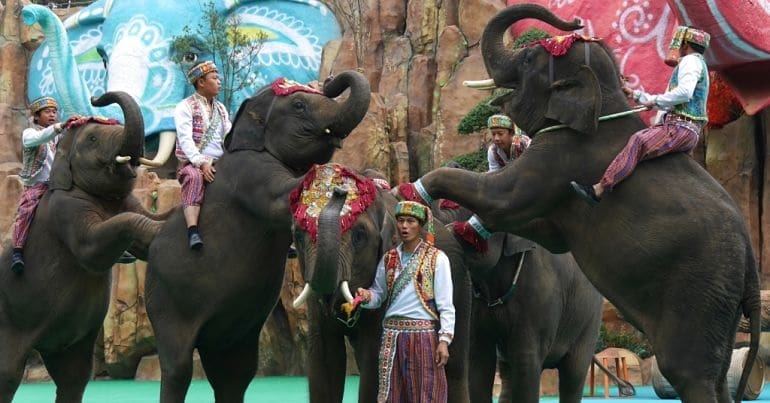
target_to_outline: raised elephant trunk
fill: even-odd
[[[331,199],[321,212],[318,219],[318,227],[317,258],[310,277],[310,283],[315,293],[322,295],[332,295],[337,287],[339,261],[339,251],[341,239],[340,228],[340,213],[347,196],[347,191],[340,188],[335,188]]]
[[[104,106],[116,103],[120,106],[124,114],[125,124],[123,140],[118,152],[119,156],[127,156],[131,157],[130,162],[133,166],[139,166],[139,158],[143,156],[144,146],[144,121],[139,107],[135,100],[128,94],[120,91],[108,92],[97,98],[92,98],[91,103],[95,106]]]
[[[545,8],[532,4],[521,4],[508,7],[502,10],[491,19],[484,30],[481,41],[483,57],[488,74],[493,78],[498,86],[506,86],[496,80],[500,77],[505,77],[513,63],[512,59],[516,53],[505,46],[503,39],[505,32],[515,23],[521,20],[531,18],[539,20],[565,31],[572,31],[583,27],[577,19],[572,22],[563,21]]]
[[[339,105],[339,110],[335,111],[332,115],[336,117],[329,126],[330,134],[343,139],[347,137],[354,128],[359,124],[366,114],[369,106],[371,92],[369,82],[362,74],[352,71],[347,71],[340,74],[325,84],[323,89],[326,96],[332,98],[336,98],[348,88],[350,88],[350,94],[347,100]]]

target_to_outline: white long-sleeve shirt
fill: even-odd
[[[215,135],[203,150],[199,150],[195,143],[192,130],[193,115],[193,111],[186,99],[176,106],[174,116],[177,140],[178,145],[191,163],[197,167],[207,160],[215,160],[220,158],[224,152],[223,145],[223,141],[226,134],[230,131],[231,125],[228,114],[225,108],[221,108],[224,114],[221,118],[221,122],[218,128],[216,128]],[[213,117],[213,113],[217,113],[218,108],[206,101],[205,97],[202,96],[196,92],[192,96],[196,102],[198,102],[202,111],[202,124],[204,131],[208,128]],[[213,103],[219,103],[215,99]]]
[[[46,182],[49,180],[52,163],[54,159],[56,150],[55,141],[58,134],[56,128],[61,126],[57,123],[44,128],[36,124],[32,127],[23,130],[22,135],[22,144],[25,149],[29,149],[36,148],[43,144],[48,148],[45,160],[41,169],[37,174],[24,181],[24,186],[31,186],[37,183]],[[23,161],[26,164],[31,162]]]
[[[454,333],[455,317],[455,309],[453,303],[453,287],[449,259],[443,251],[438,250],[434,275],[434,298],[440,321],[439,337],[441,341],[451,342]],[[414,279],[410,284],[391,302],[385,314],[385,318],[392,317],[404,317],[412,319],[429,320],[434,320],[433,316],[425,309],[414,287]],[[387,283],[387,276],[383,257],[379,262],[374,283],[370,289],[371,295],[370,302],[361,305],[368,309],[375,309],[381,306],[388,296]],[[400,260],[404,263],[403,242],[396,247]],[[396,278],[407,264],[402,264],[395,274]]]
[[[637,102],[642,103],[653,102],[657,108],[665,112],[670,110],[675,106],[690,101],[696,88],[697,83],[703,72],[703,64],[700,59],[696,54],[688,54],[680,59],[678,64],[677,79],[677,86],[669,91],[661,94],[652,94],[639,90],[634,90],[633,97]],[[659,112],[657,121],[663,115]]]

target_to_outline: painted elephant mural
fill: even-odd
[[[50,182],[50,190],[43,197],[37,208],[25,249],[27,268],[20,274],[0,269],[0,398],[0,402],[10,403],[23,376],[27,355],[33,348],[40,353],[51,377],[57,385],[57,402],[80,402],[86,385],[91,375],[94,344],[108,309],[111,267],[126,248],[139,257],[146,260],[149,244],[160,229],[165,215],[151,215],[131,193],[136,177],[135,166],[142,151],[144,133],[138,106],[127,93],[105,93],[94,103],[100,105],[117,102],[125,112],[126,125],[85,122],[80,126],[66,129],[59,143]],[[8,267],[12,250],[7,246],[0,255],[0,263]]]
[[[107,91],[124,91],[133,96],[139,104],[145,124],[146,135],[175,130],[172,114],[177,103],[192,93],[193,89],[187,82],[182,68],[170,59],[176,50],[171,47],[173,37],[182,35],[185,25],[195,30],[203,15],[201,3],[197,0],[164,1],[146,0],[127,1],[99,0],[62,22],[46,6],[26,5],[22,13],[24,22],[29,25],[39,22],[47,39],[34,53],[30,64],[28,97],[32,99],[45,95],[59,100],[61,114],[96,114],[88,102],[92,95],[99,95]],[[281,76],[300,82],[308,82],[317,78],[323,45],[328,41],[342,36],[334,14],[321,2],[310,0],[271,0],[267,1],[245,0],[216,0],[214,5],[223,18],[238,17],[244,32],[253,36],[263,32],[267,38],[258,56],[259,65],[253,86],[234,94],[233,105],[226,105],[231,110],[236,110],[243,100],[260,88]],[[98,112],[114,118],[121,118],[117,108]],[[197,59],[206,59],[211,55],[199,54]]]

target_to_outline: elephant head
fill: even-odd
[[[117,121],[94,120],[69,128],[57,147],[57,154],[53,164],[50,182],[52,190],[69,190],[74,187],[78,188],[93,196],[109,200],[123,199],[132,192],[136,176],[135,167],[143,154],[144,140],[144,127],[142,117],[138,106],[131,96],[122,92],[109,92],[92,100],[93,106],[103,106],[117,103],[123,111],[126,126],[117,125]]]
[[[328,162],[336,149],[341,147],[342,142],[365,116],[370,103],[370,89],[368,81],[362,74],[352,71],[342,73],[330,80],[324,85],[323,92],[280,79],[263,89],[243,103],[236,114],[231,136],[226,139],[225,146],[229,152],[244,150],[267,151],[297,173],[304,173],[314,164],[322,164]],[[334,99],[349,88],[349,94],[346,100],[338,102]]]
[[[194,24],[204,18],[205,8],[197,0],[163,1],[142,0],[132,1],[99,0],[70,17],[63,24],[48,8],[32,4],[24,7],[22,14],[25,24],[39,23],[47,39],[33,55],[29,71],[29,98],[34,99],[43,95],[55,97],[59,101],[61,114],[65,117],[75,113],[93,115],[94,111],[89,104],[90,97],[109,91],[125,91],[138,102],[144,119],[147,136],[174,130],[173,112],[176,105],[193,91],[185,76],[186,66],[180,66],[171,59],[178,52],[173,46],[173,38],[187,34],[184,27],[197,28]],[[285,0],[262,2],[254,0],[231,1],[215,0],[211,4],[221,18],[236,18],[243,33],[254,37],[261,36],[266,38],[257,57],[259,66],[254,76],[247,78],[252,84],[236,92],[228,109],[232,110],[257,89],[282,75],[303,82],[315,80],[320,64],[324,43],[341,36],[340,28],[332,12],[320,2]],[[211,59],[212,55],[202,52],[182,55],[184,60]],[[101,113],[112,118],[120,118],[120,112],[114,108]]]
[[[508,49],[503,41],[504,34],[515,22],[528,18],[538,19],[563,30],[575,30],[582,27],[577,20],[570,23],[560,19],[546,9],[537,5],[527,4],[508,7],[493,17],[485,28],[482,38],[482,53],[487,71],[492,80],[475,82],[475,86],[493,85],[512,89],[510,93],[500,98],[497,102],[509,105],[505,112],[511,116],[517,125],[529,133],[535,133],[541,128],[558,124],[563,124],[582,133],[594,133],[597,128],[599,115],[620,110],[628,105],[622,99],[621,83],[617,66],[611,51],[602,43],[593,39],[576,36],[567,37],[556,50],[547,50],[545,46],[528,46],[515,50]]]

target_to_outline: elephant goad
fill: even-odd
[[[307,284],[295,303],[307,302],[309,324],[308,359],[308,373],[311,402],[341,402],[343,398],[346,360],[345,341],[346,336],[353,347],[361,378],[358,397],[360,403],[376,401],[378,388],[378,358],[384,309],[368,310],[359,307],[350,321],[340,305],[353,300],[350,290],[371,287],[379,260],[388,249],[396,246],[397,236],[394,214],[397,199],[386,190],[376,189],[372,180],[336,163],[316,167],[307,176],[307,181],[292,194],[291,203],[295,221],[294,236],[300,262]],[[449,402],[468,402],[468,347],[470,327],[470,277],[462,262],[462,253],[444,227],[436,222],[436,246],[445,252],[450,260],[454,289],[453,299],[456,311],[455,335],[449,348],[450,358],[446,368]],[[344,190],[334,190],[335,184]]]
[[[685,153],[673,154],[641,163],[634,173],[592,208],[571,191],[570,180],[594,184],[631,135],[645,126],[637,116],[629,115],[601,122],[597,118],[630,109],[621,87],[617,62],[602,42],[578,40],[560,56],[552,56],[543,45],[533,45],[513,52],[503,44],[503,35],[515,21],[532,17],[564,30],[579,29],[579,24],[562,21],[541,6],[521,5],[505,8],[489,21],[482,38],[482,55],[494,85],[514,90],[505,97],[505,110],[520,128],[535,136],[528,150],[505,169],[493,173],[479,174],[441,167],[420,179],[429,197],[450,199],[478,213],[489,230],[509,232],[534,240],[554,252],[571,251],[581,269],[598,290],[621,311],[626,319],[649,337],[661,370],[685,403],[725,403],[731,400],[725,382],[740,314],[751,317],[751,350],[735,400],[739,402],[758,348],[760,305],[758,271],[743,217],[730,196],[701,166]],[[555,126],[547,132],[537,133],[542,129]]]
[[[173,38],[187,34],[183,28],[188,27],[196,32],[198,22],[206,18],[205,2],[196,0],[157,1],[151,0],[119,1],[113,0],[98,0],[69,17],[63,24],[48,7],[33,4],[23,7],[22,18],[27,25],[39,23],[47,38],[32,56],[29,71],[29,99],[50,95],[59,101],[61,113],[65,116],[75,113],[94,114],[88,102],[91,95],[99,95],[107,91],[126,91],[138,101],[145,123],[146,135],[175,130],[173,115],[175,106],[194,91],[185,78],[186,68],[172,61],[178,52],[173,46]],[[330,9],[321,2],[290,0],[258,1],[254,0],[234,1],[214,0],[210,3],[221,19],[238,18],[241,33],[253,38],[262,33],[266,38],[257,57],[259,66],[254,77],[236,77],[238,81],[249,80],[250,84],[237,91],[228,110],[235,110],[249,95],[280,76],[306,83],[317,78],[323,46],[329,41],[341,37],[340,27]],[[191,60],[213,60],[203,37],[194,47],[201,50],[199,54],[183,55]],[[118,110],[110,109],[99,114],[120,118]]]
[[[225,142],[226,152],[216,165],[216,179],[206,187],[199,221],[200,231],[207,244],[199,251],[188,249],[186,226],[181,208],[173,213],[151,245],[146,280],[147,310],[156,335],[162,372],[160,401],[183,403],[191,378],[193,349],[197,348],[208,379],[214,390],[217,402],[241,402],[246,388],[256,373],[260,330],[277,301],[282,284],[287,250],[292,241],[289,195],[312,165],[329,161],[334,151],[365,116],[370,102],[369,83],[362,74],[353,71],[340,74],[324,84],[322,93],[315,89],[278,80],[244,102],[236,114],[232,129]],[[347,100],[338,102],[334,99],[348,89]]]
[[[27,355],[33,348],[39,352],[51,377],[57,385],[57,402],[80,402],[86,385],[91,375],[94,343],[108,309],[111,267],[126,249],[145,260],[149,244],[160,229],[162,216],[156,216],[145,211],[138,200],[131,195],[136,175],[134,167],[142,153],[144,134],[140,110],[129,95],[124,93],[106,93],[93,103],[98,106],[117,102],[125,113],[126,126],[89,123],[66,130],[58,145],[48,191],[38,205],[25,248],[26,268],[19,276],[9,271],[11,248],[6,248],[0,256],[0,377],[0,402],[7,403],[11,401],[22,378]]]

